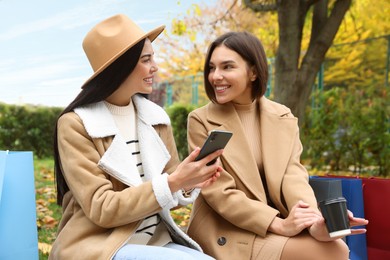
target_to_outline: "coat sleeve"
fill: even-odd
[[[275,217],[279,214],[278,210],[272,208],[265,202],[260,201],[250,194],[243,191],[243,184],[237,182],[237,178],[234,177],[235,173],[224,170],[221,174],[221,177],[212,185],[202,190],[201,193],[205,200],[210,206],[220,217],[228,221],[232,224],[242,229],[247,230],[263,237],[266,235],[269,226]],[[214,126],[205,121],[206,116],[200,111],[195,111],[189,114],[188,123],[188,141],[190,151],[201,145],[207,136],[208,131]],[[223,168],[229,163],[222,160]]]
[[[177,148],[174,137],[171,125],[157,125],[156,128],[167,149],[171,156],[171,158],[163,171],[170,174],[176,169],[180,162],[178,155]],[[195,188],[191,193],[189,197],[184,196],[181,190],[178,191],[173,194],[174,198],[177,199],[180,205],[187,205],[193,203],[199,194],[201,189]]]
[[[309,204],[313,209],[318,210],[317,203],[314,193],[308,181],[309,176],[307,171],[303,165],[301,164],[300,159],[303,148],[302,144],[299,137],[299,130],[297,126],[297,129],[293,144],[291,155],[283,177],[282,186],[281,188],[282,192],[283,198],[288,208],[288,212],[299,200],[301,200]]]
[[[60,118],[58,122],[58,146],[63,174],[74,199],[81,207],[86,217],[96,224],[105,228],[109,228],[127,224],[134,222],[159,212],[161,208],[154,195],[151,182],[146,182],[136,187],[123,187],[123,190],[113,186],[113,181],[111,177],[98,167],[98,162],[100,159],[100,155],[94,143],[85,130],[80,118],[75,113],[67,113]]]

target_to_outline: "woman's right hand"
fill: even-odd
[[[222,169],[218,161],[211,165],[207,166],[206,164],[215,158],[220,156],[223,151],[222,149],[210,154],[199,161],[195,161],[195,159],[200,152],[200,148],[198,146],[190,155],[181,162],[173,173],[168,176],[168,184],[172,192],[175,192],[181,189],[188,190],[194,188],[202,188],[210,185],[216,181],[219,176]]]
[[[294,236],[298,234],[303,230],[311,226],[315,223],[322,219],[321,213],[309,207],[310,205],[300,200],[296,205],[294,205],[289,214],[287,218],[283,219],[276,217],[270,225],[269,231],[277,234],[289,237]]]

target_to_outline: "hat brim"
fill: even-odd
[[[150,38],[148,39],[152,42],[164,31],[165,27],[166,26],[162,25],[144,35],[136,41],[122,49],[124,50],[119,52],[104,64],[98,69],[97,69],[91,77],[86,81],[84,83],[81,88],[83,88],[87,87],[88,83],[98,75],[104,70],[111,64],[128,50],[135,45],[145,38]]]

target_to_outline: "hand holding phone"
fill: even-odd
[[[197,161],[214,152],[225,147],[232,136],[232,132],[220,130],[212,130],[203,145],[199,154],[196,158],[195,161]],[[206,164],[210,165],[214,163],[218,159],[216,158]]]

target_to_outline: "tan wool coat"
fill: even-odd
[[[49,258],[66,260],[75,259],[107,260],[112,258],[120,247],[125,244],[145,217],[158,213],[166,225],[174,242],[179,243],[200,250],[199,245],[187,236],[174,222],[170,214],[170,209],[179,205],[185,205],[194,201],[200,190],[195,190],[190,198],[186,198],[179,192],[171,193],[166,180],[167,174],[173,172],[179,161],[170,123],[169,118],[162,108],[140,96],[134,96],[133,101],[137,111],[137,122],[138,136],[145,177],[149,181],[143,182],[133,161],[126,144],[105,104],[101,102],[77,109],[73,112],[63,115],[58,121],[58,143],[63,173],[70,190],[65,194],[63,202],[63,215],[58,228],[58,234],[51,251]]]
[[[286,107],[262,97],[259,102],[262,159],[269,195],[268,199],[274,204],[274,208],[267,205],[267,198],[257,165],[249,144],[251,137],[246,137],[240,120],[232,104],[219,105],[211,103],[190,113],[188,121],[188,139],[190,150],[202,145],[209,131],[215,129],[232,131],[233,135],[226,147],[220,159],[224,170],[217,182],[203,190],[194,204],[188,234],[201,245],[205,253],[222,260],[250,259],[255,236],[266,239],[268,227],[276,216],[286,217],[291,209],[300,199],[310,204],[312,208],[317,208],[317,203],[313,192],[308,183],[308,173],[300,162],[302,147],[299,137],[299,131],[296,118],[292,115],[290,110]]]

